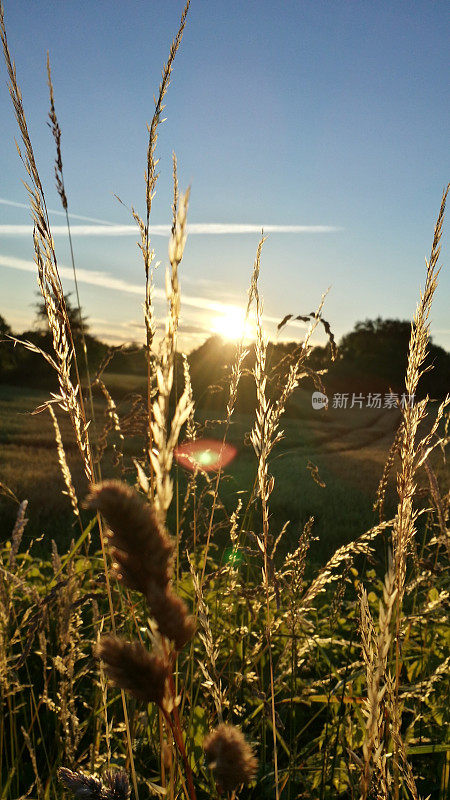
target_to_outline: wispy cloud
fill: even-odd
[[[265,233],[286,234],[307,234],[330,233],[338,232],[343,229],[335,226],[317,225],[264,225],[233,223],[188,223],[188,235],[227,235],[260,234],[262,229]],[[138,230],[136,225],[122,225],[118,224],[98,225],[71,225],[71,233],[73,237],[107,237],[138,236]],[[12,224],[1,224],[0,229],[0,234],[4,236],[13,236],[18,237],[31,236],[33,229],[32,225]],[[151,235],[169,237],[171,225],[151,225],[149,229]],[[51,231],[54,236],[67,236],[67,227],[63,225],[52,225]]]
[[[331,233],[341,231],[340,227],[332,225],[286,225],[234,223],[189,223],[188,228],[189,235],[222,235],[259,234],[263,228],[266,233]],[[105,220],[77,214],[70,212],[70,218],[89,222],[94,224],[86,225],[71,225],[71,235],[80,237],[93,236],[137,236],[137,225],[129,224],[117,224]],[[29,236],[32,232],[32,226],[28,224],[1,224],[0,233],[6,236]],[[150,226],[150,234],[157,236],[169,236],[171,228],[168,224]],[[26,204],[4,198],[0,198],[0,204],[26,209],[30,207]],[[56,236],[67,236],[67,225],[52,225],[52,233]],[[65,211],[49,209],[51,215],[65,216]]]
[[[82,269],[77,269],[77,276],[78,282],[111,290],[143,297],[143,289],[142,285],[131,283],[122,279],[113,277],[109,273]],[[236,305],[224,303],[206,298],[183,293],[182,298],[183,305],[219,315],[225,315],[232,311],[236,310]],[[37,265],[32,261],[0,254],[0,267],[35,273]],[[59,264],[59,273],[64,280],[73,281],[73,272],[71,268]],[[166,299],[165,291],[158,287],[154,287],[154,299],[163,301]],[[280,323],[280,318],[266,315],[262,315],[265,322],[276,324]],[[305,323],[290,322],[291,327],[305,327]]]
[[[107,226],[112,226],[115,224],[108,221],[102,219],[94,218],[77,214],[70,212],[70,218],[82,220],[96,223],[100,223]],[[20,202],[14,201],[4,198],[0,198],[0,205],[5,205],[18,208],[29,210],[29,205]],[[50,209],[48,208],[49,214],[61,216],[65,217],[66,215],[65,211]]]
[[[108,273],[83,269],[77,269],[77,278],[79,283],[83,283],[143,297],[143,285],[134,284],[112,276]],[[230,309],[230,305],[200,297],[183,295],[183,303],[206,311],[218,313],[225,313]],[[28,272],[36,272],[35,262],[11,256],[0,255],[0,266]],[[59,273],[63,279],[73,281],[73,269],[59,264]],[[154,299],[166,300],[165,291],[155,286],[154,293]]]

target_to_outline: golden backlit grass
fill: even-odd
[[[53,353],[40,353],[56,371],[60,428],[44,406],[43,412],[56,437],[55,458],[60,468],[59,485],[50,486],[40,454],[48,451],[50,427],[40,429],[33,463],[31,423],[20,425],[10,407],[15,398],[4,398],[12,423],[2,435],[9,449],[7,475],[20,501],[10,540],[0,553],[0,781],[3,799],[34,795],[40,800],[61,797],[62,785],[79,797],[119,800],[153,794],[194,799],[220,795],[258,797],[418,798],[427,794],[443,800],[448,790],[448,744],[445,734],[448,618],[448,514],[450,495],[436,466],[445,457],[449,399],[431,410],[427,398],[398,412],[347,417],[344,412],[305,424],[305,413],[285,420],[285,407],[307,374],[321,387],[322,377],[308,367],[314,331],[321,321],[323,296],[302,344],[285,366],[284,381],[271,393],[258,280],[263,258],[263,236],[256,251],[245,315],[255,314],[257,335],[255,364],[256,408],[251,420],[236,417],[236,405],[244,360],[244,341],[237,342],[225,416],[219,426],[222,442],[250,432],[234,473],[209,476],[196,468],[182,480],[173,463],[174,450],[184,429],[192,439],[200,435],[186,362],[183,383],[171,404],[180,309],[182,261],[187,232],[189,189],[181,194],[173,161],[174,193],[167,279],[167,311],[163,341],[156,347],[149,220],[157,176],[155,151],[164,98],[186,22],[187,3],[163,73],[148,138],[144,219],[134,211],[143,259],[147,362],[145,418],[140,441],[125,436],[121,409],[103,387],[109,427],[103,441],[82,396],[72,337],[44,195],[28,132],[21,95],[8,45],[0,0],[0,24],[13,105],[20,131],[33,218],[37,274],[53,338]],[[38,486],[37,507],[48,507],[64,488],[66,507],[74,518],[73,538],[63,555],[54,541],[49,558],[37,558],[24,546],[27,508],[22,490]],[[413,321],[405,386],[408,394],[415,395],[428,345],[429,313],[437,284],[439,251],[447,190],[443,194],[424,286]],[[335,540],[336,510],[326,490],[331,477],[340,489],[334,500],[349,520],[357,484],[372,518],[316,567],[310,554]],[[315,542],[315,520],[301,494],[306,482],[315,492],[322,540]],[[389,465],[377,491],[367,481],[381,470],[383,448]],[[92,485],[84,517],[79,512],[85,495],[79,467]],[[62,181],[61,139],[57,136],[57,178]],[[56,101],[51,90],[52,126],[57,132]],[[289,521],[282,511],[298,507],[298,518]],[[120,481],[103,482],[110,469]],[[364,447],[372,454],[373,468],[364,457]],[[91,538],[97,525],[100,551]]]

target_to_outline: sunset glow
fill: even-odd
[[[245,321],[245,310],[237,307],[231,307],[228,311],[213,319],[211,325],[211,331],[224,337],[231,340],[239,340],[243,335],[245,339],[249,339],[254,338],[253,327],[249,320]]]

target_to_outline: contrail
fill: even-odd
[[[267,233],[327,233],[340,232],[342,228],[331,225],[294,225],[231,223],[188,223],[188,234],[193,235],[217,235],[260,234],[262,229]],[[76,236],[136,236],[138,230],[136,225],[130,224],[119,224],[101,219],[70,213],[70,219],[76,219],[98,224],[71,226],[71,235]],[[33,230],[33,226],[29,224],[1,224],[0,233],[6,236],[29,236]],[[171,226],[167,224],[150,226],[150,234],[157,236],[170,236]],[[30,209],[27,204],[0,197],[0,204],[21,208]],[[67,236],[67,227],[63,225],[52,225],[52,234],[56,236],[62,235]],[[65,216],[65,211],[49,209],[50,214]]]
[[[143,286],[131,283],[102,272],[83,269],[77,269],[77,276],[78,282],[105,288],[111,290],[140,296],[142,299],[143,293]],[[226,315],[231,311],[236,311],[238,306],[191,295],[184,294],[181,301],[184,305],[214,313]],[[21,271],[36,273],[36,264],[32,261],[10,256],[0,255],[0,266]],[[72,268],[59,265],[58,269],[60,276],[66,280],[74,281]],[[165,301],[166,297],[165,291],[155,286],[153,292],[154,298]],[[263,315],[264,321],[276,324],[280,323],[280,318]],[[295,327],[305,327],[304,323],[290,322]]]
[[[77,214],[70,213],[70,218],[82,220],[90,222],[100,223],[106,226],[113,226],[114,223],[102,219],[94,218]],[[9,200],[5,198],[0,198],[0,204],[14,207],[23,208],[29,210],[29,205],[19,202]],[[49,214],[52,214],[66,217],[66,212],[60,210],[48,209]]]
[[[265,233],[284,234],[307,234],[332,233],[343,230],[337,226],[314,225],[264,225],[233,223],[188,223],[187,227],[188,235],[227,235],[260,234],[263,229]],[[93,225],[71,225],[71,233],[73,237],[107,237],[138,236],[139,232],[136,225],[107,224]],[[20,237],[32,235],[33,226],[25,224],[0,224],[0,235]],[[171,229],[171,225],[150,225],[149,229],[150,235],[169,237]],[[51,225],[51,231],[53,236],[68,236],[67,227],[63,225]]]

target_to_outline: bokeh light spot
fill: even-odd
[[[222,469],[233,460],[237,452],[236,448],[231,445],[219,441],[208,439],[200,439],[195,441],[187,441],[177,446],[174,451],[174,456],[178,464],[193,472],[196,467],[207,472],[215,471],[220,468]]]

